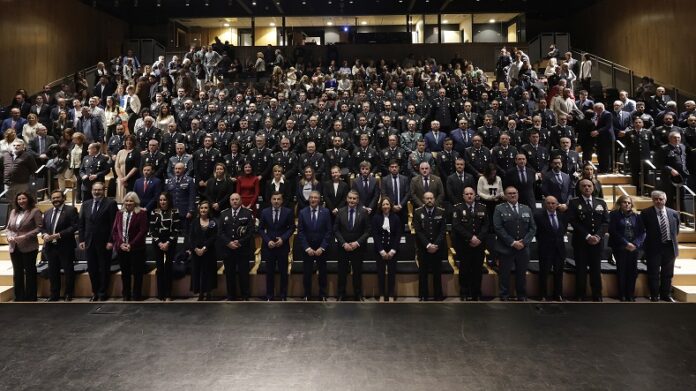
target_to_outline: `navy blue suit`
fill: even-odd
[[[539,266],[540,271],[539,276],[539,296],[543,298],[547,295],[547,280],[548,274],[553,267],[553,298],[560,298],[563,294],[563,290],[562,286],[565,260],[566,259],[565,238],[567,232],[568,220],[566,213],[555,213],[557,225],[556,229],[553,226],[548,212],[545,208],[535,211],[534,216],[536,227],[536,236],[538,248]]]
[[[542,180],[541,189],[543,196],[554,196],[560,204],[566,204],[574,192],[574,188],[570,176],[562,171],[559,173],[561,176],[561,182],[558,181],[556,175],[553,171],[548,171]]]
[[[324,207],[318,206],[318,210],[315,222],[312,222],[311,209],[313,209],[309,206],[299,211],[298,222],[298,232],[295,245],[300,250],[303,255],[303,281],[305,297],[311,297],[312,288],[312,282],[311,280],[314,268],[314,262],[316,261],[319,271],[319,293],[322,298],[327,297],[327,273],[326,262],[327,252],[333,236],[333,226],[330,211]],[[318,250],[323,249],[321,256],[311,256],[307,254],[306,249]]]
[[[434,133],[431,131],[426,133],[424,137],[426,148],[426,152],[441,152],[444,148],[444,140],[447,136],[443,131],[438,132],[438,137],[436,141]]]
[[[453,141],[454,150],[458,151],[462,157],[465,153],[466,148],[473,146],[471,140],[477,133],[472,129],[468,129],[464,130],[460,128],[456,129],[451,131],[449,136]]]
[[[646,237],[644,243],[644,248],[648,269],[648,278],[651,298],[656,298],[659,294],[663,299],[670,296],[671,285],[674,267],[674,261],[679,254],[677,238],[679,231],[679,216],[677,212],[670,208],[665,208],[669,227],[669,241],[663,242],[661,238],[661,230],[655,206],[642,210],[640,216],[646,229]]]
[[[616,264],[617,268],[617,276],[619,291],[619,298],[623,301],[627,300],[632,301],[635,294],[635,284],[637,276],[637,263],[639,251],[642,246],[646,235],[643,222],[639,215],[632,213],[625,215],[621,210],[615,210],[609,213],[609,224],[608,229],[609,235],[609,241]],[[629,242],[636,246],[635,251],[629,251],[625,248]]]
[[[595,117],[595,128],[599,133],[596,139],[598,155],[598,168],[600,173],[604,173],[609,172],[612,165],[612,150],[615,138],[613,123],[613,117],[609,111],[604,111]]]
[[[274,296],[276,264],[278,266],[280,277],[280,296],[283,301],[287,296],[288,270],[289,240],[295,229],[294,214],[290,208],[282,207],[279,210],[278,222],[274,222],[274,218],[273,213],[274,209],[272,206],[262,210],[260,215],[259,232],[262,238],[261,257],[266,263],[266,296],[270,301]],[[269,242],[277,240],[275,238],[281,238],[283,243],[280,247],[272,248],[268,247]]]
[[[158,199],[162,189],[162,185],[159,178],[152,176],[147,181],[147,190],[144,189],[145,180],[144,176],[135,180],[134,191],[140,199],[140,207],[145,208],[148,212],[153,210],[156,208]]]
[[[16,121],[14,129],[16,130],[16,134],[19,139],[20,137],[21,139],[23,126],[27,123],[26,119],[22,117],[21,117]],[[0,137],[4,136],[5,131],[10,128],[12,127],[12,118],[6,118],[2,123],[2,125],[0,129]]]
[[[352,190],[355,190],[359,195],[358,205],[371,209],[371,214],[374,214],[377,207],[377,202],[380,195],[380,190],[374,177],[370,176],[368,178],[368,182],[367,189],[364,185],[364,177],[360,175],[354,179],[352,186]]]

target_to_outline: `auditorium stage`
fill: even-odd
[[[680,390],[693,389],[696,378],[696,306],[688,304],[498,303],[348,303],[259,302],[239,303],[150,302],[140,303],[7,304],[0,306],[0,361],[0,389],[115,390],[438,390],[551,390],[568,389],[647,390],[651,389]]]

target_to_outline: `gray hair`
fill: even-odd
[[[129,199],[133,201],[135,204],[134,213],[139,213],[141,209],[140,206],[140,201],[139,197],[136,192],[132,191],[127,193],[126,193],[123,198],[124,203],[126,202],[125,201]]]
[[[651,198],[665,198],[666,200],[666,194],[664,191],[658,190],[653,190],[650,194]]]

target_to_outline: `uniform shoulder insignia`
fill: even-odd
[[[464,203],[458,203],[454,205],[454,207],[458,207]]]
[[[437,210],[444,211],[445,209],[440,207],[436,207]]]

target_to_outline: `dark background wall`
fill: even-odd
[[[4,57],[0,64],[0,100],[2,104],[8,104],[17,88],[25,88],[29,93],[38,92],[44,84],[61,78],[78,70],[94,65],[97,61],[109,59],[119,55],[122,43],[127,34],[128,28],[127,23],[99,11],[76,0],[3,0],[0,15],[0,46]]]

